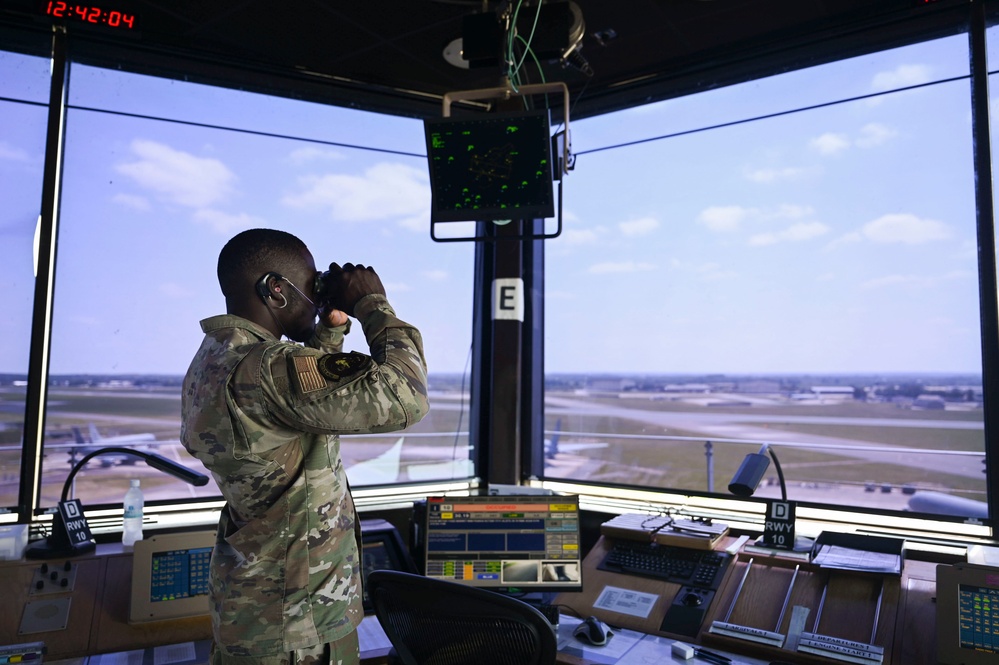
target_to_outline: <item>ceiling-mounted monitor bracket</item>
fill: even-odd
[[[567,85],[561,82],[541,84],[528,84],[514,88],[510,85],[499,87],[446,93],[442,99],[442,114],[445,119],[451,117],[451,105],[456,102],[475,102],[485,100],[503,101],[523,97],[545,94],[561,94],[563,106],[563,130],[550,137],[553,145],[550,157],[555,164],[551,171],[552,179],[558,183],[557,202],[557,226],[552,233],[531,233],[496,236],[489,234],[466,237],[441,237],[436,234],[436,224],[449,220],[431,217],[431,236],[434,241],[441,242],[511,240],[526,240],[549,239],[557,237],[562,233],[562,188],[564,176],[571,168],[571,145],[569,130],[569,93]],[[482,218],[486,220],[492,219],[496,223],[503,223],[494,216]],[[547,127],[549,121],[545,120],[543,124]]]

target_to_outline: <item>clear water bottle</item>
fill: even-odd
[[[143,538],[142,529],[144,499],[139,479],[132,479],[130,487],[124,497],[124,525],[122,535],[122,544],[127,547],[132,547],[135,542]]]

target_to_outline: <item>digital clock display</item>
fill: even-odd
[[[46,15],[54,18],[63,19],[116,29],[131,30],[137,29],[138,22],[135,14],[116,9],[112,9],[92,4],[79,4],[71,2],[49,0],[43,4],[43,10]]]

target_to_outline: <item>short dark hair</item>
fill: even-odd
[[[264,273],[272,271],[280,273],[289,269],[307,246],[298,237],[284,231],[268,229],[251,229],[240,233],[229,240],[219,254],[217,270],[220,287],[225,297],[232,297],[255,284]]]

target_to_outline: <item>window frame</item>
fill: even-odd
[[[531,329],[520,340],[528,347],[516,357],[518,381],[515,391],[497,392],[504,358],[496,353],[496,338],[489,314],[489,290],[500,243],[482,243],[477,246],[472,320],[474,358],[471,403],[473,426],[470,433],[479,478],[447,486],[446,492],[474,491],[480,483],[534,483],[557,489],[562,484],[535,480],[543,476],[543,395],[538,382],[543,382],[544,272],[544,246],[510,239],[501,244],[515,246],[511,256],[500,257],[502,270],[521,270],[532,275],[532,288],[525,288]],[[58,217],[58,186],[61,173],[61,141],[64,127],[69,58],[66,35],[14,31],[18,38],[10,48],[23,48],[52,57],[54,74],[50,92],[40,236],[39,275],[36,281],[19,500],[16,520],[25,523],[44,523],[49,516],[38,512],[40,462],[48,368],[48,352]],[[973,118],[976,136],[987,136],[989,124],[985,30],[998,15],[987,13],[985,2],[979,1],[899,25],[886,32],[869,25],[864,32],[830,36],[827,42],[801,47],[796,67],[803,67],[967,29],[972,44]],[[982,304],[983,380],[986,404],[999,401],[999,308],[997,304],[995,243],[981,240],[995,238],[991,178],[978,177],[979,282]],[[728,60],[718,62],[715,70],[687,73],[653,95],[658,100],[683,95],[700,86],[716,86],[760,78],[786,69],[793,53],[753,57],[734,52]],[[986,451],[990,517],[974,537],[993,535],[999,504],[999,423],[985,411]],[[651,497],[640,491],[621,498],[619,489],[579,486],[588,495],[622,508],[645,504]],[[178,75],[191,61],[171,55],[154,67],[148,54],[136,68],[160,76],[166,69]],[[101,57],[99,45],[86,44],[79,61],[104,67],[121,55],[118,45]],[[991,174],[993,161],[987,140],[976,140],[975,174]],[[725,510],[757,512],[758,502],[725,502]],[[619,102],[591,102],[589,114],[617,111]],[[690,497],[655,491],[657,501],[689,503]],[[364,105],[374,110],[386,110],[374,95],[365,95]],[[381,493],[358,491],[358,496],[376,506]],[[183,503],[163,507],[163,513],[186,513]],[[504,457],[518,460],[513,467],[499,464]],[[713,500],[704,499],[704,510],[715,510]],[[50,39],[51,53],[38,45]],[[261,78],[260,89],[266,93],[267,81]],[[12,515],[0,515],[0,522],[11,519]],[[571,174],[566,192],[571,194]]]

